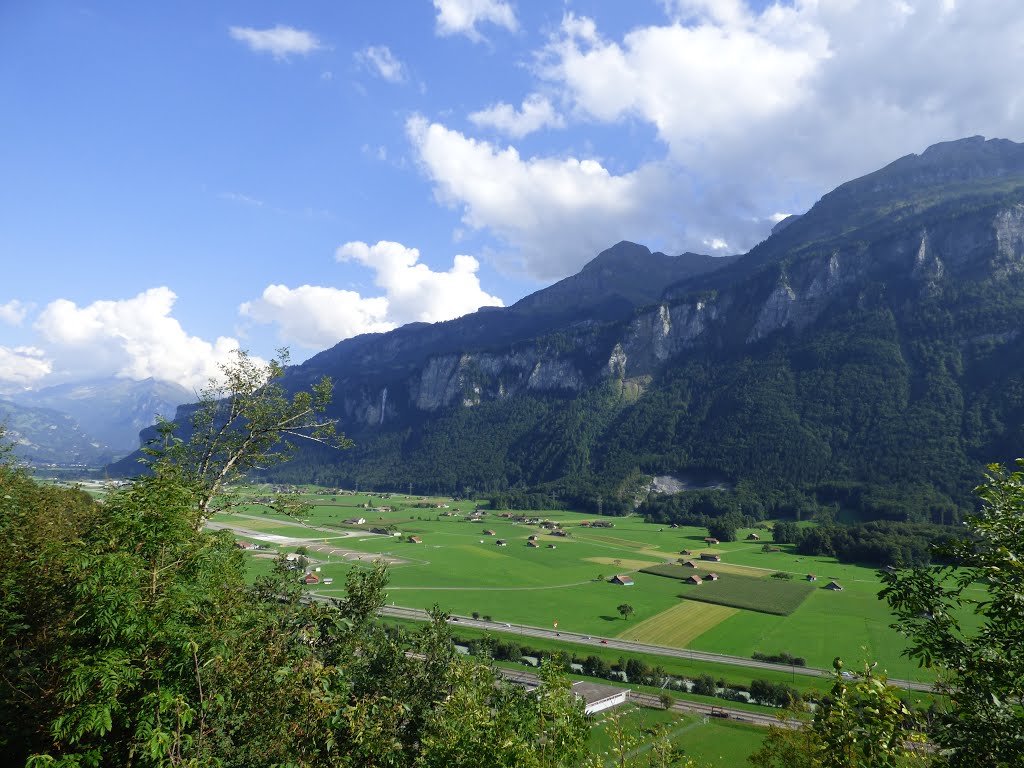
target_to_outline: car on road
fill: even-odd
[[[588,640],[593,639],[589,636],[585,636],[584,635],[583,640]]]
[[[607,645],[608,643],[608,641],[604,639],[603,638],[600,642],[600,644],[604,644]]]
[[[512,625],[508,623],[506,623],[505,622],[504,627],[509,628],[511,628]]]

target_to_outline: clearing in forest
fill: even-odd
[[[736,608],[693,601],[683,601],[676,605],[626,629],[617,636],[622,639],[672,647],[686,647],[693,639],[739,612]]]

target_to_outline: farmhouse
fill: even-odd
[[[361,517],[355,517],[344,520],[344,524],[353,525],[362,525],[366,523],[366,519]]]
[[[413,535],[408,537],[409,544],[410,543],[417,544],[421,544],[423,540],[419,537]]]
[[[721,562],[721,556],[717,554],[703,553],[700,556],[701,560],[708,561],[717,562]]]
[[[634,586],[634,579],[627,575],[617,575],[612,578],[612,583],[618,584],[624,586]]]
[[[581,681],[572,684],[571,691],[577,697],[583,699],[585,706],[585,714],[590,715],[626,703],[630,690]]]
[[[716,581],[720,579],[719,578],[718,574],[714,573],[708,573],[704,578],[704,580],[712,581]]]
[[[832,581],[824,588],[833,591],[842,591],[843,587],[836,581]]]
[[[312,572],[306,574],[303,579],[303,582],[308,585],[316,584],[320,583],[320,578],[318,574]]]
[[[699,576],[695,575],[690,575],[685,581],[685,583],[696,585],[702,584],[702,580]]]

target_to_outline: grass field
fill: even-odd
[[[742,766],[746,764],[746,758],[760,746],[766,732],[757,727],[665,711],[627,705],[616,710],[599,713],[595,719],[589,743],[590,753],[600,757],[607,766],[617,765],[614,748],[617,730],[638,738],[637,743],[629,743],[619,748],[642,765],[655,737],[649,731],[661,727],[673,745],[681,749],[685,755],[698,761],[700,765],[717,768]]]
[[[217,516],[217,521],[277,535],[323,540],[366,554],[387,554],[407,561],[390,569],[389,604],[428,609],[435,604],[450,612],[467,616],[476,611],[501,621],[551,627],[555,619],[564,631],[604,636],[624,635],[680,605],[679,595],[708,587],[723,587],[745,575],[744,589],[753,590],[755,584],[801,586],[763,577],[780,570],[801,577],[813,571],[822,585],[836,579],[846,588],[837,594],[815,588],[789,615],[772,615],[750,609],[764,606],[750,604],[709,624],[703,631],[659,626],[659,620],[647,626],[668,644],[742,656],[783,651],[806,657],[809,665],[827,668],[838,654],[855,666],[861,659],[877,660],[893,676],[928,680],[932,676],[900,656],[906,641],[888,626],[892,620],[886,605],[877,599],[880,584],[876,571],[823,558],[800,557],[784,544],[779,552],[762,552],[771,532],[760,530],[761,542],[744,541],[747,531],[739,531],[741,540],[716,546],[724,562],[701,564],[700,575],[712,570],[723,577],[720,582],[687,587],[676,580],[637,571],[637,566],[677,560],[682,550],[704,551],[706,530],[693,527],[670,528],[647,524],[637,517],[613,518],[614,528],[592,529],[579,524],[596,516],[560,511],[534,512],[529,515],[554,521],[571,534],[563,539],[534,526],[488,514],[480,524],[465,520],[476,503],[392,494],[388,499],[378,495],[327,493],[308,488],[303,500],[312,505],[300,523],[255,504],[239,515]],[[348,569],[368,566],[337,557],[316,555],[323,576],[334,577],[334,585],[317,591],[340,597]],[[350,517],[364,517],[369,525],[392,525],[404,535],[400,539],[369,535],[336,540],[331,536],[356,529],[342,522]],[[636,585],[624,588],[597,578],[632,572]],[[635,611],[628,623],[620,618],[615,607],[626,601]],[[267,495],[267,488],[242,489],[253,496]],[[527,536],[538,535],[539,548],[527,547]],[[404,539],[414,533],[424,543],[411,545]],[[275,545],[271,550],[294,551],[295,546]],[[509,542],[507,547],[494,546],[498,537]],[[484,536],[484,529],[495,530],[495,537]],[[329,530],[314,532],[305,525]]]
[[[684,601],[644,621],[634,625],[619,633],[616,637],[634,641],[665,646],[684,647],[705,632],[738,612],[736,608],[693,601]]]
[[[717,581],[705,580],[701,585],[680,584],[682,592],[680,596],[686,599],[775,615],[788,616],[793,613],[814,590],[813,586],[807,583],[775,579],[753,578],[735,575],[724,575]]]

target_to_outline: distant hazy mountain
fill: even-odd
[[[195,394],[177,384],[149,379],[140,381],[118,378],[62,384],[8,398],[22,406],[52,409],[70,415],[95,442],[109,446],[119,453],[126,453],[138,447],[140,430],[155,423],[158,415],[168,419],[173,417],[177,406],[195,399]]]
[[[884,516],[944,519],[950,505],[966,506],[984,463],[1020,456],[1024,435],[1024,144],[976,137],[934,146],[836,188],[803,215],[780,222],[771,236],[745,255],[720,260],[692,254],[670,257],[627,242],[605,251],[578,274],[506,308],[490,308],[443,324],[416,324],[344,341],[286,372],[285,385],[304,388],[325,373],[335,380],[334,414],[356,447],[346,452],[307,450],[275,471],[280,478],[427,491],[538,489],[595,509],[631,508],[631,491],[645,476],[694,473],[726,480],[763,509],[776,510],[782,496]]]
[[[0,422],[5,428],[5,439],[14,443],[16,457],[35,465],[50,465],[99,467],[117,457],[116,453],[83,431],[75,419],[66,413],[50,409],[17,405],[11,402],[0,400]]]

